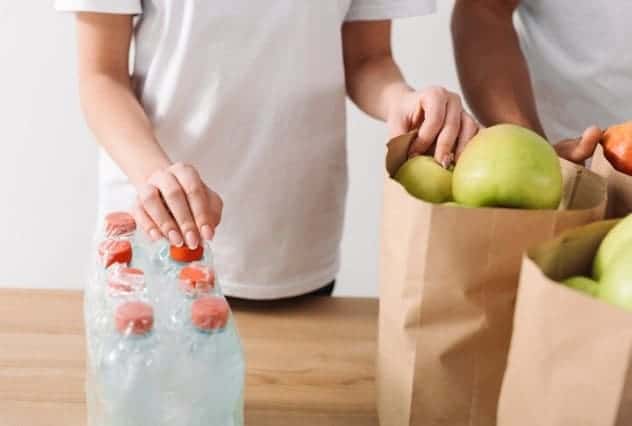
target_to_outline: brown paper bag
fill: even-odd
[[[513,335],[506,373],[499,403],[498,426],[632,426],[632,314],[554,282],[579,274],[589,275],[594,255],[601,241],[617,221],[595,223],[566,233],[562,236],[531,251],[523,262],[516,309]]]
[[[475,209],[430,204],[411,197],[400,184],[389,178],[385,184],[382,245],[378,365],[378,407],[381,426],[436,425],[463,426],[490,426],[496,423],[497,402],[509,344],[514,303],[523,249],[549,239],[560,232],[602,218],[605,207],[605,182],[591,171],[563,161],[565,184],[563,206],[569,210],[524,210],[493,208]],[[387,169],[391,177],[403,162],[414,132],[394,139],[388,143]]]
[[[592,161],[591,168],[592,170],[606,179],[608,188],[608,198],[607,217],[612,218],[618,218],[623,217],[632,212],[632,176],[620,172],[615,169],[605,157],[601,146],[598,146]]]

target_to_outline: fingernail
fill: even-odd
[[[214,235],[213,231],[210,226],[211,225],[203,225],[201,229],[201,232],[203,239],[211,241]]]
[[[178,232],[174,230],[172,230],[168,232],[168,237],[171,244],[176,246],[180,248],[183,244],[183,242],[182,238]]]
[[[453,161],[454,157],[452,153],[451,153],[444,156],[441,162],[441,165],[444,167],[442,168],[448,169],[451,165]]]
[[[195,249],[197,248],[199,243],[198,240],[197,235],[192,231],[188,231],[185,236],[186,242],[189,249]]]
[[[152,240],[152,241],[156,241],[161,238],[161,234],[159,233],[157,229],[153,228],[149,231],[149,235]]]

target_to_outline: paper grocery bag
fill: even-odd
[[[607,221],[593,224],[572,231],[531,251],[524,259],[515,314],[513,338],[499,404],[498,426],[632,426],[632,314],[555,282],[576,275],[589,275],[594,255],[601,241],[617,221]]]
[[[608,188],[608,200],[607,217],[612,218],[618,218],[623,217],[632,212],[632,176],[617,171],[606,158],[600,144],[596,149],[591,166],[592,170],[606,179]]]
[[[605,181],[587,169],[563,161],[564,182],[563,210],[524,210],[493,208],[465,208],[430,204],[411,197],[400,184],[388,177],[385,184],[381,261],[381,279],[377,383],[379,419],[382,426],[491,426],[496,424],[497,403],[510,339],[515,297],[523,251],[567,229],[600,219],[604,214],[606,198]],[[388,143],[387,170],[391,177],[406,159],[408,147],[415,135],[410,133],[394,139]]]

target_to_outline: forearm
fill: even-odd
[[[538,116],[527,63],[520,47],[518,37],[513,24],[512,15],[518,1],[500,1],[495,5],[487,5],[480,1],[458,0],[453,11],[452,22],[452,31],[456,61],[460,80],[464,95],[473,112],[481,123],[486,126],[504,122],[522,125],[544,135],[543,129]]]
[[[389,53],[378,56],[366,58],[346,66],[346,87],[348,96],[362,111],[379,120],[386,121],[392,105],[405,93],[413,91],[406,83],[399,68]]]
[[[128,78],[118,78],[102,73],[83,73],[80,80],[80,87],[82,106],[88,123],[98,142],[108,153],[135,185],[143,183],[151,174],[157,170],[166,168],[171,162],[156,140],[151,124],[145,113],[133,92]]]

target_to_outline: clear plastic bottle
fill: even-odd
[[[244,359],[238,334],[214,271],[210,246],[204,245],[194,249],[170,246],[163,240],[153,244],[136,232],[136,225],[129,214],[117,212],[109,214],[96,238],[98,245],[93,278],[86,287],[84,311],[87,337],[87,384],[88,426],[243,426]]]
[[[106,240],[127,241],[133,254],[127,262],[120,262],[145,270],[149,268],[148,262],[157,246],[157,244],[150,241],[141,232],[137,232],[137,225],[132,215],[126,212],[117,211],[109,213],[105,216],[102,230],[101,239]]]
[[[161,425],[162,418],[160,393],[161,367],[158,337],[154,331],[154,314],[152,305],[138,300],[121,303],[115,309],[110,328],[102,337],[102,344],[97,356],[96,384],[101,407],[99,426],[138,426]]]
[[[179,370],[175,387],[180,390],[178,396],[179,406],[188,407],[186,420],[179,424],[183,426],[207,426],[211,425],[236,426],[243,426],[243,398],[245,371],[245,364],[239,337],[227,302],[223,296],[208,294],[189,300],[189,318],[177,339],[178,354],[175,365],[184,365],[188,367]]]
[[[213,269],[199,262],[194,262],[184,266],[179,271],[175,283],[167,284],[170,288],[167,294],[168,305],[166,308],[167,315],[170,320],[170,325],[173,329],[178,330],[185,326],[189,320],[191,304],[196,297],[204,295],[216,294],[215,275]]]
[[[182,268],[194,262],[209,266],[213,265],[209,250],[207,250],[203,244],[194,249],[190,249],[185,246],[176,247],[172,245],[164,244],[157,250],[157,267],[162,270],[164,274],[168,276],[170,280],[175,279]]]

